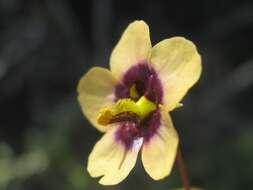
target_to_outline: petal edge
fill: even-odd
[[[115,138],[115,134],[118,130],[118,126],[113,126],[96,144],[93,149],[88,159],[88,164],[87,169],[89,173],[92,177],[98,177],[103,176],[99,181],[100,184],[105,185],[114,185],[119,183],[127,177],[135,165],[140,147],[136,147],[130,150],[126,150],[122,144],[117,142]]]
[[[135,21],[131,23],[130,23],[128,27],[126,28],[119,41],[113,50],[110,59],[110,66],[111,70],[116,77],[117,75],[117,78],[121,79],[122,75],[127,71],[130,66],[138,63],[141,61],[148,60],[150,56],[151,50],[151,44],[148,25],[143,21]]]
[[[113,94],[114,88],[117,84],[117,80],[115,79],[110,71],[101,67],[93,67],[81,78],[78,84],[77,90],[78,92],[78,100],[84,114],[87,118],[92,124],[94,126],[99,130],[103,132],[108,130],[108,127],[106,126],[99,125],[96,120],[100,109],[106,106],[110,106],[113,102]]]
[[[163,112],[162,115],[162,123],[156,134],[152,137],[148,143],[143,144],[142,151],[142,160],[145,171],[149,174],[149,176],[155,180],[159,180],[164,178],[169,175],[173,166],[175,159],[177,151],[178,141],[178,136],[176,131],[173,126],[170,116],[165,113],[167,112]]]
[[[167,111],[172,111],[185,95],[190,88],[199,80],[202,68],[201,63],[201,57],[197,50],[196,46],[190,41],[182,37],[173,37],[162,41],[155,45],[152,49],[151,59],[151,63],[158,72],[163,84],[164,88],[164,93],[167,96],[164,96],[163,103]]]

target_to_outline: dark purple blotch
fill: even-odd
[[[115,98],[116,96],[115,102],[119,99],[126,98],[131,98],[130,95],[130,89],[134,84],[136,85],[136,89],[139,95],[139,96],[136,100],[142,96],[144,95],[151,101],[157,104],[161,103],[163,95],[163,90],[162,85],[157,73],[152,66],[145,61],[142,61],[131,67],[127,70],[123,76],[122,81],[122,83],[118,84],[115,88]]]
[[[124,122],[120,123],[118,129],[115,134],[116,143],[117,142],[123,144],[126,150],[130,150],[133,146],[134,140],[143,137],[143,143],[149,143],[152,138],[158,131],[161,125],[161,116],[160,109],[159,109],[152,112],[151,113],[139,123],[133,122]]]
[[[116,142],[123,144],[126,150],[128,150],[132,148],[134,140],[138,138],[140,134],[139,132],[138,125],[136,123],[132,122],[124,122],[126,123],[121,123],[116,132],[115,135]]]

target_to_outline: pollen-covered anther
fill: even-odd
[[[110,124],[111,119],[114,117],[113,113],[111,112],[112,111],[106,108],[103,109],[101,109],[97,117],[97,122],[98,124],[106,126],[106,125]]]

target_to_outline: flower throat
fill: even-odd
[[[147,99],[144,95],[136,102],[132,99],[126,98],[118,100],[115,104],[114,104],[110,107],[108,107],[101,109],[97,119],[98,124],[102,125],[106,125],[114,123],[123,122],[132,122],[137,124],[137,125],[147,116],[153,111],[157,108],[156,104]]]

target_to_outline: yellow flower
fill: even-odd
[[[130,172],[135,165],[138,153],[141,149],[141,156],[144,167],[146,171],[152,179],[159,180],[169,175],[174,162],[177,150],[178,140],[178,136],[168,113],[178,106],[181,100],[188,90],[196,83],[200,76],[201,72],[201,58],[192,42],[181,37],[175,37],[163,40],[152,48],[149,33],[149,26],[143,21],[135,21],[128,26],[112,53],[110,59],[110,70],[99,67],[95,67],[89,70],[81,79],[78,85],[78,97],[83,113],[93,125],[102,132],[106,132],[102,138],[97,142],[89,156],[87,170],[92,177],[101,177],[99,183],[106,185],[110,185],[117,184],[127,177]]]

